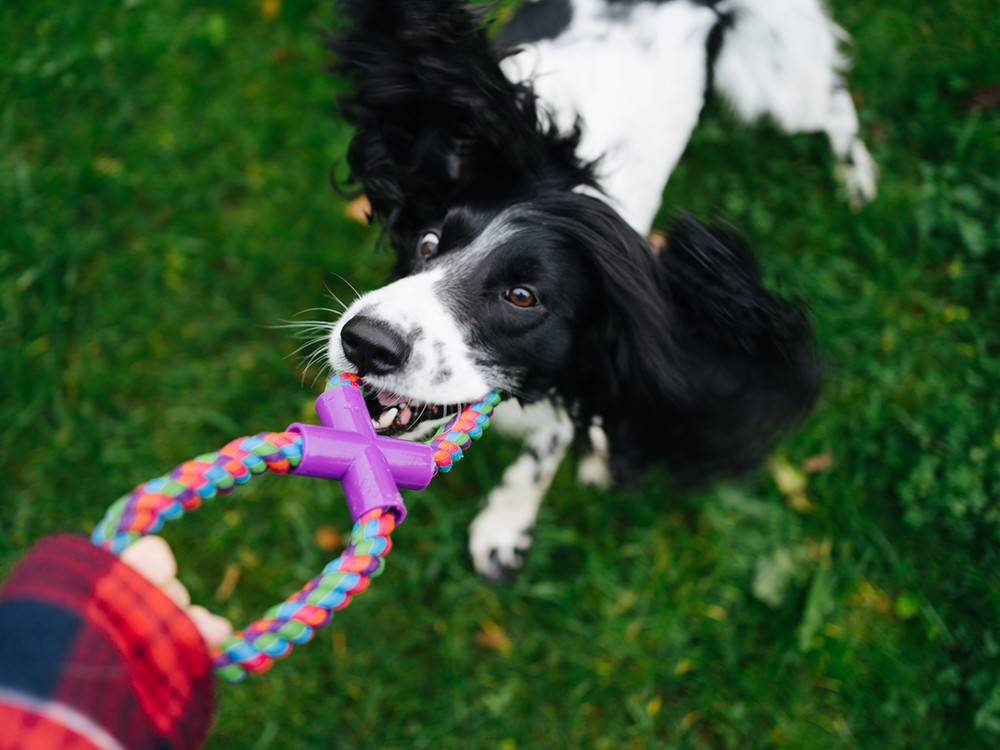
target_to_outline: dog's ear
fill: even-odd
[[[508,82],[498,64],[505,53],[491,45],[485,32],[481,13],[461,0],[344,0],[340,5],[352,22],[347,32],[331,31],[326,42],[338,57],[332,70],[349,81],[354,90],[337,100],[346,119],[358,127],[347,155],[353,181],[364,189],[376,214],[383,218],[397,250],[417,232],[433,227],[456,197],[467,203],[494,200],[528,179],[566,182],[564,190],[581,183],[595,185],[592,170],[574,156],[580,131],[563,135],[541,121],[530,86]]]
[[[619,231],[617,240],[588,245],[603,288],[604,309],[582,338],[578,369],[595,389],[588,396],[588,383],[578,383],[576,389],[583,427],[592,415],[600,415],[611,446],[613,472],[619,481],[629,482],[652,460],[664,459],[677,481],[689,485],[754,469],[783,437],[807,416],[819,391],[819,367],[812,349],[812,327],[803,312],[765,289],[755,260],[746,243],[727,230],[706,227],[690,217],[681,217],[670,226],[667,249],[656,260],[640,239]]]

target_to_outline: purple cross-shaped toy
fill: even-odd
[[[293,423],[286,430],[300,434],[303,438],[302,457],[298,466],[288,473],[296,475],[341,480],[349,509],[354,521],[374,508],[389,508],[394,512],[398,524],[406,517],[406,510],[398,488],[421,490],[428,486],[436,471],[433,449],[424,443],[376,435],[361,391],[356,386],[346,383],[323,392],[316,402],[316,409],[321,425]]]

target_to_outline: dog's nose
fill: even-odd
[[[341,342],[345,356],[357,369],[357,374],[363,376],[368,374],[385,375],[401,369],[410,355],[410,347],[403,337],[384,321],[361,315],[357,315],[346,323],[341,332]]]

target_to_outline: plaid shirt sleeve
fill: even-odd
[[[203,744],[214,712],[214,684],[209,651],[189,618],[158,589],[120,560],[81,537],[62,533],[43,540],[33,547],[12,573],[0,593],[0,750],[117,750],[145,748],[152,750],[190,750]]]

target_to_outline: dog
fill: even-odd
[[[662,461],[680,484],[695,484],[750,471],[809,414],[821,379],[809,320],[802,308],[765,289],[751,249],[730,226],[704,224],[682,213],[669,226],[667,248],[656,255],[646,241],[666,180],[680,156],[707,96],[718,90],[747,121],[767,114],[788,131],[825,129],[841,162],[840,174],[855,201],[874,195],[875,168],[861,140],[852,101],[839,76],[838,30],[814,0],[543,0],[527,3],[492,40],[480,10],[459,0],[343,0],[349,26],[330,30],[327,43],[335,55],[334,69],[353,89],[338,100],[342,113],[357,129],[347,152],[351,183],[362,189],[397,255],[391,283],[354,300],[326,333],[325,356],[330,367],[359,374],[373,391],[366,401],[379,433],[417,438],[493,388],[508,396],[496,411],[495,429],[525,438],[524,449],[470,526],[470,552],[478,574],[497,582],[521,567],[540,502],[573,440],[586,452],[577,474],[591,484],[632,483],[651,462]]]

